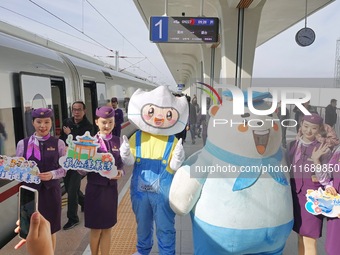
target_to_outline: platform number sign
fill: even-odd
[[[150,41],[157,43],[213,43],[218,42],[219,24],[219,19],[216,17],[176,17],[158,16],[154,16],[150,18]]]
[[[150,18],[150,40],[154,42],[167,42],[168,40],[168,17],[164,16],[155,16]]]

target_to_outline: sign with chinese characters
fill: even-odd
[[[115,159],[111,153],[97,153],[97,148],[100,147],[100,144],[96,142],[96,138],[91,136],[89,132],[87,132],[82,136],[76,136],[77,141],[73,141],[73,137],[70,133],[66,142],[68,145],[66,155],[59,159],[59,163],[61,167],[67,170],[80,170],[88,172],[95,172],[101,175],[110,179],[117,176],[118,172],[115,163]]]
[[[176,17],[158,16],[154,16],[150,18],[150,41],[157,43],[213,43],[218,42],[219,19],[215,17]]]
[[[41,181],[38,175],[40,172],[35,161],[27,160],[23,157],[12,157],[4,155],[0,155],[0,178],[2,179],[13,180],[21,181],[19,182],[34,183],[39,184]]]

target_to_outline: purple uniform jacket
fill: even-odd
[[[340,151],[338,148],[336,152],[335,151],[330,161],[329,162],[329,168],[333,170],[332,173],[333,182],[333,186],[339,194],[340,190]]]
[[[40,172],[42,173],[57,169],[60,167],[58,162],[59,158],[62,155],[59,155],[58,146],[58,140],[60,140],[56,138],[51,136],[48,140],[44,141],[39,141],[39,147],[41,155],[41,161],[37,160],[32,154],[27,160],[32,160],[36,162]],[[52,187],[60,187],[59,180],[57,179],[53,179],[48,181],[43,181],[42,180],[40,184],[28,184],[38,190],[39,190],[42,185],[43,185],[48,189]],[[26,158],[27,149],[28,145],[29,137],[24,139],[24,157]]]
[[[292,177],[291,182],[292,190],[299,194],[301,192],[306,193],[308,189],[317,189],[323,185],[318,182],[312,182],[312,176],[316,174],[312,172],[311,169],[315,169],[315,165],[311,157],[314,148],[318,148],[321,144],[316,140],[311,143],[307,145],[301,143],[301,155],[299,160],[295,160],[298,143],[297,141],[293,141],[290,146],[288,157],[288,162],[293,165],[291,169],[292,173]],[[330,157],[330,153],[322,156],[320,160],[322,164],[327,163]]]
[[[54,179],[47,181],[43,181],[39,184],[30,183],[24,184],[38,190],[39,194],[38,209],[43,216],[50,222],[51,228],[51,233],[53,234],[61,229],[61,191],[59,179]],[[27,160],[32,160],[36,162],[39,169],[41,173],[46,172],[60,168],[58,161],[61,155],[59,155],[58,144],[59,139],[51,136],[50,138],[45,141],[39,141],[39,147],[41,155],[41,161],[37,160],[32,154]],[[23,154],[26,159],[27,150],[29,138],[24,138],[24,150]]]
[[[121,159],[119,150],[120,146],[120,138],[116,136],[112,136],[111,140],[107,140],[103,139],[104,142],[108,150],[108,152],[112,154],[115,160],[115,164],[118,170],[122,170],[123,166],[122,159]],[[89,172],[87,175],[88,183],[100,185],[114,185],[114,183],[118,181],[116,180],[111,180],[105,177],[104,177],[97,173],[93,172]],[[98,152],[102,153],[106,151],[102,151],[99,147]]]
[[[327,224],[326,241],[326,250],[327,254],[332,255],[337,255],[339,254],[340,246],[339,238],[340,232],[340,219],[336,218],[328,218]],[[333,186],[339,194],[340,190],[340,161],[339,163],[340,157],[340,151],[338,148],[336,151],[329,162],[329,168],[333,170],[332,174],[333,182]]]

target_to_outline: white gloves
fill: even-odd
[[[123,164],[128,165],[133,165],[135,161],[135,159],[130,150],[130,147],[128,139],[124,134],[123,137],[123,141],[120,147],[120,155],[122,159],[123,163]]]
[[[185,154],[184,149],[182,143],[182,138],[181,138],[176,145],[174,149],[172,154],[172,158],[169,165],[172,170],[176,171],[182,164],[185,158]]]

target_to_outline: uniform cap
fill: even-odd
[[[323,124],[323,118],[319,115],[315,113],[310,114],[312,115],[304,115],[303,118],[304,121],[307,121],[313,124],[319,124],[319,125]]]
[[[117,97],[112,97],[111,100],[111,102],[118,102],[118,101]]]
[[[38,109],[33,109],[31,113],[32,117],[35,118],[49,118],[53,117],[53,110],[48,108],[36,108]]]
[[[98,107],[96,110],[96,115],[97,117],[106,118],[110,118],[115,116],[115,112],[113,108],[109,106],[101,106],[103,107]]]

